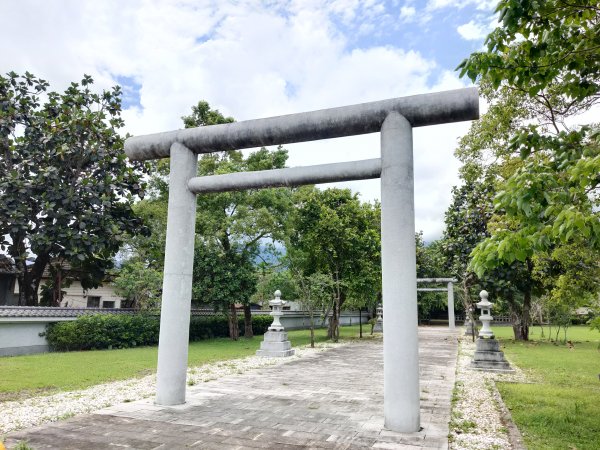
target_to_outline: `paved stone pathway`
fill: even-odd
[[[339,347],[279,366],[256,370],[188,388],[188,402],[184,405],[169,408],[156,406],[149,400],[121,404],[98,412],[10,434],[6,442],[9,449],[19,441],[25,441],[34,449],[72,449],[83,450],[117,448],[154,449],[181,449],[185,448],[216,449],[266,448],[273,449],[326,448],[343,449],[374,448],[390,449],[399,448],[415,448],[448,449],[447,441],[451,394],[454,383],[457,352],[457,334],[441,328],[421,328],[419,332],[421,385],[421,432],[398,434],[383,428],[383,366],[381,340],[368,340]]]

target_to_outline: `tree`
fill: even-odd
[[[593,305],[597,301],[600,290],[600,265],[597,253],[581,242],[576,242],[568,245],[557,246],[549,253],[536,255],[534,270],[534,275],[543,285],[545,294],[542,300],[542,305],[549,320],[550,329],[549,338],[553,337],[551,326],[557,326],[556,340],[561,327],[564,329],[564,342],[567,338],[567,330],[571,324],[574,311],[579,307]]]
[[[244,305],[245,337],[252,337],[252,323],[249,303],[257,282],[239,284],[249,288],[249,292],[230,291],[227,286],[210,286],[206,281],[225,282],[225,278],[217,275],[233,264],[241,264],[232,271],[245,274],[248,268],[267,254],[277,253],[275,243],[283,234],[287,216],[291,207],[290,190],[284,188],[197,195],[196,239],[197,259],[211,254],[216,259],[211,263],[196,265],[194,283],[194,298],[196,302],[209,303],[228,314],[232,338],[238,339],[236,302]],[[149,197],[135,205],[136,211],[144,219],[152,233],[152,237],[137,236],[128,240],[129,254],[141,259],[149,266],[162,271],[164,256],[168,195],[168,183],[169,165],[165,159],[152,163],[153,171],[149,183]],[[281,147],[273,151],[263,148],[246,156],[240,151],[221,152],[202,155],[199,160],[198,176],[202,176],[235,172],[283,168],[287,159],[287,151]],[[181,117],[186,127],[207,126],[233,122],[233,118],[224,116],[217,110],[213,110],[207,102],[201,101],[192,108],[192,115]],[[212,300],[207,293],[228,291],[232,294],[226,299],[221,295]],[[224,264],[216,268],[215,264]],[[209,271],[202,275],[202,270]]]
[[[281,291],[283,299],[292,300],[300,299],[301,295],[295,278],[290,269],[280,264],[276,266],[272,266],[266,262],[262,262],[257,265],[257,271],[258,281],[256,291],[250,300],[261,305],[268,310],[268,302],[274,298],[274,293],[277,289]]]
[[[545,244],[544,238],[557,239],[564,243],[577,233],[582,233],[595,247],[600,245],[600,224],[598,212],[600,174],[600,150],[597,126],[570,126],[566,119],[587,110],[600,99],[600,55],[597,38],[600,32],[599,8],[595,0],[587,0],[574,4],[557,0],[538,2],[524,2],[513,0],[504,0],[497,5],[502,24],[487,37],[487,51],[474,53],[459,66],[461,73],[492,87],[527,102],[532,123],[515,127],[511,135],[509,150],[521,156],[522,162],[506,181],[505,188],[499,193],[498,204],[507,209],[507,213],[520,215],[532,234],[529,240],[534,244]]]
[[[533,278],[538,255],[550,254],[560,247],[579,243],[600,257],[600,221],[599,198],[600,148],[596,126],[571,126],[567,119],[588,109],[599,100],[600,55],[597,39],[599,32],[598,7],[595,1],[585,1],[572,4],[557,0],[538,2],[504,0],[497,5],[502,24],[486,38],[487,51],[474,53],[459,66],[462,75],[466,75],[492,93],[496,115],[510,120],[508,145],[501,150],[495,201],[495,215],[490,235],[473,250],[472,269],[480,276],[505,268],[512,272],[523,296],[522,323],[517,338],[528,339],[528,308],[532,294],[541,284]],[[580,286],[579,296],[586,293],[585,287]],[[578,241],[578,236],[585,236],[585,241]],[[522,107],[515,107],[515,102],[520,102]],[[501,116],[498,112],[509,113]]]
[[[313,349],[315,342],[314,336],[315,321],[315,312],[323,312],[328,304],[330,303],[335,291],[331,275],[315,272],[308,276],[304,276],[299,270],[295,277],[300,293],[300,304],[303,310],[309,313],[310,344]]]
[[[144,310],[154,310],[160,307],[160,297],[162,289],[162,273],[154,268],[147,265],[144,261],[132,259],[126,262],[118,271],[113,282],[116,288],[115,292],[124,298],[126,307]]]
[[[193,300],[200,303],[209,303],[218,309],[226,313],[230,313],[232,308],[236,308],[235,303],[247,304],[255,290],[257,279],[253,263],[248,252],[241,251],[233,247],[226,250],[213,242],[198,243],[195,248],[194,260],[192,296]],[[237,340],[239,336],[237,318],[236,314],[229,314],[229,326],[230,336],[233,340]]]
[[[476,245],[488,236],[487,224],[493,213],[492,197],[493,193],[493,185],[491,181],[480,181],[463,171],[462,176],[465,180],[463,185],[452,188],[452,202],[445,214],[445,227],[441,247],[444,258],[444,267],[448,274],[457,279],[461,287],[461,297],[466,315],[473,321],[472,313],[474,309],[473,300],[478,298],[476,290],[479,279],[469,268],[470,255]]]
[[[296,199],[296,209],[292,221],[293,225],[287,247],[289,253],[299,252],[303,255],[302,272],[306,277],[316,273],[327,273],[332,277],[334,294],[328,332],[330,338],[337,340],[339,335],[339,314],[346,301],[350,296],[357,280],[366,280],[373,272],[371,267],[379,261],[380,238],[380,219],[379,206],[360,202],[357,195],[346,189],[329,189],[321,191],[313,187],[306,187],[299,190]],[[378,286],[376,280],[372,286]]]
[[[203,195],[198,195],[196,230],[199,244],[212,249],[219,248],[228,264],[238,262],[241,266],[237,269],[245,272],[247,262],[259,259],[264,252],[268,252],[272,243],[283,238],[285,225],[291,206],[291,191],[285,188],[275,189],[251,190]],[[273,151],[263,148],[249,154],[246,158],[240,150],[203,155],[199,162],[199,176],[245,171],[251,171],[284,168],[287,160],[287,151],[280,147]],[[192,115],[183,117],[185,127],[200,126],[232,122],[232,118],[223,116],[218,110],[211,110],[207,102],[200,102],[192,110]],[[245,329],[245,337],[252,337],[253,333],[249,301],[257,283],[253,283],[250,292],[238,292],[238,297],[229,297],[229,313],[230,329],[237,333],[237,315],[235,302],[242,303],[244,307]],[[236,334],[231,338],[238,339]]]
[[[19,271],[18,276],[20,304],[37,305],[40,281],[46,267],[54,261],[68,261],[74,270],[88,271],[89,275],[81,281],[84,289],[98,286],[112,265],[112,259],[126,233],[135,234],[145,231],[141,222],[132,210],[133,199],[144,192],[142,177],[144,165],[140,163],[128,163],[122,148],[123,140],[117,131],[123,124],[121,117],[121,91],[118,86],[98,94],[91,90],[92,78],[86,75],[79,83],[73,83],[61,94],[48,90],[49,83],[27,72],[22,76],[10,71],[5,78],[0,75],[0,237],[0,247],[14,259]]]

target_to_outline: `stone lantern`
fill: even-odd
[[[281,300],[281,290],[276,290],[274,294],[275,295],[275,299],[269,301],[269,305],[272,307],[272,311],[270,314],[274,319],[272,323],[267,330],[271,331],[283,331],[284,329],[280,321],[280,317],[283,315],[282,308],[287,302]]]
[[[481,310],[480,322],[482,322],[482,328],[479,332],[479,338],[494,338],[494,335],[491,329],[490,325],[493,318],[491,315],[491,310],[492,304],[488,300],[489,293],[483,289],[480,294],[481,301],[475,305]]]
[[[273,317],[273,321],[265,335],[260,347],[256,354],[259,356],[274,357],[285,357],[294,355],[295,350],[291,348],[291,343],[288,338],[280,319],[283,314],[282,307],[287,303],[281,299],[281,292],[277,289],[274,294],[275,298],[268,303],[272,308],[271,316]]]
[[[378,304],[376,311],[377,316],[376,321],[374,325],[373,332],[382,333],[383,331],[383,317],[382,319],[383,313],[383,308],[381,304]]]
[[[479,332],[479,337],[476,341],[476,349],[470,367],[472,369],[493,372],[512,372],[514,371],[506,360],[503,353],[500,349],[499,343],[494,337],[490,324],[493,319],[490,313],[492,305],[488,300],[488,292],[483,289],[480,293],[481,301],[476,305],[481,311],[480,319],[482,323],[482,328]]]

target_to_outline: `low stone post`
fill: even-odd
[[[377,314],[375,325],[374,323],[373,332],[376,333],[382,333],[383,331],[383,315],[382,317],[383,312],[383,308],[381,304],[379,304],[376,309],[376,316]]]
[[[281,292],[277,289],[274,294],[275,298],[268,303],[272,308],[271,315],[274,319],[264,336],[264,339],[259,350],[255,353],[259,356],[274,357],[285,357],[294,355],[295,350],[291,348],[291,343],[288,338],[283,326],[280,321],[280,318],[283,314],[282,308],[287,302],[281,300]]]
[[[448,294],[447,292],[448,308],[448,313],[449,329],[454,330],[456,326],[455,323],[454,300],[454,291],[453,282],[448,282],[447,284]]]
[[[490,324],[493,319],[490,312],[492,305],[488,300],[488,292],[483,289],[480,293],[481,300],[477,305],[481,310],[481,314],[480,319],[482,323],[482,328],[479,332],[479,337],[476,342],[476,350],[471,364],[470,369],[494,372],[513,372],[509,364],[499,346],[499,342],[495,339]]]

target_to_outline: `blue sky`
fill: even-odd
[[[0,46],[0,71],[30,72],[48,80],[57,91],[86,74],[92,75],[99,89],[122,84],[125,132],[143,134],[182,128],[181,117],[202,98],[224,113],[243,120],[468,86],[468,80],[459,80],[453,69],[471,52],[482,47],[484,39],[493,26],[495,0],[434,0],[418,1],[396,0],[288,0],[284,1],[230,0],[127,0],[56,0],[52,2],[24,0],[4,4],[0,41],[10,44]],[[444,212],[450,203],[450,188],[457,183],[458,163],[452,154],[458,138],[468,130],[468,122],[414,130],[416,224],[428,241],[441,236]],[[291,166],[371,158],[379,155],[378,134],[289,145]],[[380,198],[378,180],[338,184],[359,192],[365,200]]]

